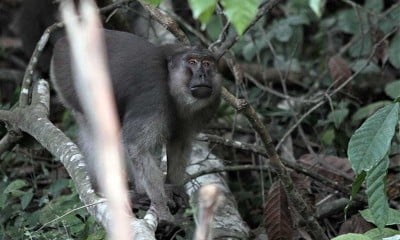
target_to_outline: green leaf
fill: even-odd
[[[192,9],[194,19],[199,19],[203,26],[204,27],[210,20],[212,15],[213,15],[217,2],[217,0],[189,0],[189,4],[191,9]]]
[[[265,37],[259,37],[261,38],[254,40],[256,41],[250,41],[242,48],[242,52],[243,56],[247,61],[251,61],[256,55],[258,53],[264,48],[268,41]]]
[[[333,122],[334,123],[336,128],[339,128],[340,125],[344,120],[347,116],[349,112],[350,111],[346,108],[344,109],[338,109],[333,111],[329,113],[327,118],[329,122]]]
[[[355,180],[354,181],[352,185],[352,198],[354,198],[359,191],[367,175],[365,171],[362,171],[361,173],[357,175]]]
[[[16,180],[12,182],[5,188],[4,192],[5,194],[9,193],[13,193],[16,192],[22,188],[28,185],[26,181],[19,179]]]
[[[347,234],[341,235],[337,237],[330,239],[333,240],[372,240],[372,239],[368,237],[363,235],[364,234],[359,234],[349,233],[351,234]]]
[[[225,14],[230,22],[232,23],[239,35],[242,35],[254,17],[256,16],[260,0],[245,0],[247,1],[239,0],[222,0],[222,6],[223,4]]]
[[[346,216],[349,208],[350,207],[353,200],[356,196],[360,189],[366,177],[366,173],[367,172],[363,171],[361,173],[357,175],[355,180],[354,181],[352,185],[352,190],[349,203],[346,206],[344,210]]]
[[[389,60],[394,67],[399,68],[400,68],[400,33],[397,33],[393,39],[392,40],[389,47]]]
[[[389,240],[388,237],[391,237],[400,234],[400,231],[388,228],[381,229],[375,228],[364,233],[364,235],[369,237],[370,239],[377,240]],[[398,240],[400,238],[394,238],[393,240],[397,239]]]
[[[31,189],[29,189],[24,195],[20,197],[22,209],[24,210],[28,205],[31,201],[33,197],[34,193],[33,195],[33,190]]]
[[[6,194],[0,194],[0,210],[5,208],[8,204],[8,195]]]
[[[387,224],[388,225],[400,224],[400,211],[396,209],[390,208],[389,209]],[[361,214],[364,219],[369,222],[373,222],[373,218],[372,214],[371,209],[366,209],[359,212],[361,213]]]
[[[85,239],[88,240],[99,240],[106,239],[107,235],[106,235],[105,231],[97,231],[93,233],[89,233],[91,234]]]
[[[332,145],[335,138],[335,130],[333,129],[329,129],[325,131],[322,135],[321,140],[323,143],[324,144],[328,146]]]
[[[366,74],[373,73],[377,73],[381,72],[381,71],[378,65],[366,59],[359,59],[361,60],[356,60],[352,65],[351,67],[353,71],[361,71],[361,73]]]
[[[319,19],[322,15],[323,11],[326,1],[324,0],[309,0],[309,5],[310,7],[317,16]]]
[[[68,187],[70,182],[70,180],[68,179],[58,179],[52,183],[48,189],[48,191],[53,197],[56,196],[60,195],[62,190]]]
[[[221,30],[223,27],[222,23],[220,18],[215,15],[212,15],[209,22],[206,27],[207,34],[212,41],[216,41],[218,38],[221,32]]]
[[[289,24],[294,26],[301,25],[306,25],[310,24],[310,20],[304,15],[292,15],[283,20],[285,21]]]
[[[396,80],[389,83],[385,86],[385,93],[390,97],[393,99],[395,99],[400,96],[400,80]],[[398,54],[400,55],[400,51]]]
[[[372,50],[373,44],[370,36],[369,35],[365,35],[367,36],[362,37],[358,40],[350,47],[349,52],[350,56],[354,57],[352,58],[357,58],[366,57],[369,55]]]
[[[382,0],[366,0],[365,5],[364,4],[365,8],[366,8],[370,11],[372,11],[376,13],[380,13],[383,10],[384,4]]]
[[[392,31],[393,31],[393,29],[397,27],[398,23],[398,19],[400,19],[400,5],[393,5],[387,15],[386,13],[385,16],[386,14],[385,18],[380,19],[377,24],[380,30],[381,30],[385,33],[383,34],[387,34]]]
[[[155,7],[157,7],[161,2],[161,0],[144,0],[145,2]]]
[[[351,138],[348,147],[348,157],[354,171],[358,174],[362,171],[368,171],[371,169],[385,156],[389,149],[391,140],[393,138],[395,127],[397,123],[399,115],[399,103],[394,103],[384,107],[379,110],[365,121],[360,128],[358,128]]]
[[[378,110],[380,108],[388,104],[390,104],[393,102],[389,101],[378,101],[363,107],[357,110],[352,117],[352,121],[355,122],[356,122],[368,117]]]
[[[366,193],[367,193],[369,209],[371,210],[371,214],[373,222],[379,229],[383,229],[385,225],[387,225],[389,217],[389,207],[388,200],[386,194],[386,178],[387,170],[389,166],[389,158],[387,154],[374,168],[367,172],[367,176],[366,180],[367,186]]]
[[[288,42],[291,37],[293,34],[293,30],[292,28],[287,21],[277,21],[279,22],[275,22],[273,26],[273,32],[276,39],[281,42]]]
[[[397,234],[392,236],[381,238],[383,240],[400,240],[400,234]],[[392,230],[394,229],[389,229]]]
[[[337,27],[341,30],[346,33],[353,34],[359,33],[361,30],[361,26],[367,26],[368,23],[366,14],[363,12],[358,12],[359,16],[357,14],[357,10],[351,9],[347,9],[339,12],[338,15]],[[361,23],[360,20],[360,16],[361,18]]]

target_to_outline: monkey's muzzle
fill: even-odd
[[[190,87],[190,90],[193,97],[201,99],[207,98],[211,96],[212,92],[212,87],[209,85],[201,84],[199,85],[195,85]]]

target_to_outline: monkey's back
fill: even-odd
[[[146,40],[132,34],[116,31],[104,30],[107,52],[107,58],[114,92],[117,97],[116,100],[120,119],[122,123],[127,114],[135,118],[149,119],[153,115],[163,118],[165,112],[168,112],[168,86],[167,82],[168,78],[168,68],[166,58],[163,53],[159,51],[157,47]],[[52,80],[54,83],[57,91],[65,105],[74,110],[82,113],[82,107],[78,99],[71,75],[70,47],[66,38],[62,38],[55,45],[51,69]]]

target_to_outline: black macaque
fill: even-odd
[[[12,30],[20,37],[25,55],[30,58],[35,48],[37,43],[44,32],[46,28],[57,22],[62,21],[58,10],[59,2],[62,0],[22,0],[20,8],[13,22]],[[129,11],[124,15],[127,19],[127,24],[126,26],[120,23],[119,17],[111,17],[104,23],[105,28],[110,29],[123,30],[132,29],[135,34],[143,35],[143,34],[147,33],[149,26],[142,16],[145,14],[137,2],[133,2],[126,5],[131,8],[140,13],[140,14],[133,13],[133,11]],[[60,38],[65,35],[63,30],[61,29],[52,32],[43,52],[38,61],[39,70],[43,73],[47,74],[49,70],[50,61],[52,54],[52,50],[56,41]],[[95,0],[96,4],[100,7],[104,7],[110,4],[113,1],[103,0]],[[103,18],[106,19],[110,11],[106,12],[103,12]],[[79,0],[74,0],[75,5],[79,3]]]
[[[137,192],[146,192],[161,219],[170,223],[174,219],[167,206],[169,199],[166,194],[163,175],[155,158],[155,149],[165,143],[167,150],[167,169],[166,184],[181,186],[185,177],[185,171],[191,150],[191,142],[193,137],[213,116],[220,102],[221,88],[221,78],[217,72],[215,60],[212,54],[208,50],[197,47],[170,45],[156,46],[141,38],[132,34],[117,31],[105,30],[105,37],[110,74],[121,126],[128,175],[132,177]],[[88,172],[92,183],[97,190],[97,179],[102,178],[95,173],[95,161],[91,156],[91,145],[92,133],[83,112],[73,85],[71,67],[69,45],[67,39],[63,38],[56,43],[53,53],[50,72],[51,78],[62,101],[68,108],[72,109],[80,128],[79,133],[79,141],[82,151],[87,159]]]

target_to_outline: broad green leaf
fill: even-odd
[[[288,42],[291,37],[293,34],[293,30],[291,26],[285,21],[279,21],[273,24],[273,32],[276,39],[281,42]]]
[[[328,146],[332,145],[335,138],[335,130],[333,129],[329,129],[324,132],[323,133],[321,139],[321,140],[323,143],[323,144]]]
[[[396,209],[390,208],[389,209],[388,217],[387,224],[387,225],[391,225],[400,224],[400,211]],[[373,215],[372,217],[371,209],[366,209],[359,212],[361,213],[361,214],[364,219],[369,222],[373,222]]]
[[[370,11],[372,11],[376,13],[380,13],[383,10],[384,4],[383,0],[366,0],[365,5],[364,4],[365,8],[366,8]]]
[[[400,68],[400,33],[397,33],[393,39],[391,41],[389,48],[389,60],[392,65],[397,68]]]
[[[379,109],[384,106],[393,103],[390,101],[377,101],[379,102],[375,102],[361,108],[356,111],[352,117],[352,121],[355,122],[359,121],[370,116],[371,115]]]
[[[217,40],[221,32],[222,27],[223,28],[221,20],[218,16],[214,15],[212,15],[209,22],[206,27],[207,35],[209,36],[210,40],[215,41]]]
[[[391,237],[395,235],[400,233],[399,231],[393,229],[387,228],[382,229],[374,228],[364,233],[364,235],[374,240],[385,240],[389,237]],[[397,238],[395,238],[391,240],[395,240]],[[399,239],[398,237],[397,240]]]
[[[373,62],[366,59],[359,59],[354,62],[351,67],[353,71],[362,71],[360,72],[364,74],[373,73],[378,73],[381,71],[378,65]]]
[[[384,15],[386,15],[385,18],[380,19],[377,24],[380,30],[381,30],[385,33],[383,34],[387,34],[392,31],[393,31],[394,28],[398,26],[398,19],[400,19],[400,5],[393,5],[391,8],[390,12],[387,12],[389,13]]]
[[[349,111],[346,107],[345,109],[341,109],[333,110],[333,111],[329,113],[327,118],[329,122],[333,122],[334,123],[336,128],[339,128],[340,125],[344,120],[347,116],[349,112]]]
[[[383,229],[385,225],[387,225],[389,217],[389,207],[388,200],[386,194],[386,180],[387,170],[389,166],[389,158],[387,154],[376,166],[367,173],[366,181],[367,185],[366,193],[368,198],[368,203],[372,218],[373,222],[379,229]]]
[[[400,240],[400,234],[398,234],[393,236],[387,237],[382,238],[382,240]]]
[[[399,103],[394,103],[384,107],[379,110],[365,121],[360,128],[358,128],[351,138],[348,147],[348,152],[347,150],[348,157],[354,171],[358,174],[363,171],[368,171],[371,169],[385,156],[389,149],[391,140],[392,140],[399,115]]]
[[[97,232],[90,233],[90,235],[85,239],[88,240],[99,240],[106,239],[106,235],[105,231],[95,231]]]
[[[24,195],[20,197],[22,209],[25,209],[31,201],[33,197],[33,190],[31,189],[29,189]]]
[[[191,9],[192,9],[193,15],[194,18],[199,19],[203,26],[204,26],[210,21],[211,17],[214,12],[217,2],[217,0],[189,0],[189,4]]]
[[[348,234],[340,235],[340,236],[330,239],[333,240],[372,240],[372,239],[368,237],[363,235],[364,234],[358,234],[350,233]]]
[[[19,179],[16,180],[12,182],[5,188],[4,192],[5,194],[10,193],[11,193],[15,192],[28,185],[26,181]]]
[[[265,47],[268,41],[265,37],[261,37],[257,39],[254,40],[256,41],[250,41],[242,48],[242,52],[243,56],[247,61],[251,61],[256,55],[258,53]]]
[[[70,180],[68,179],[58,179],[52,183],[49,188],[48,191],[53,197],[56,196],[60,195],[61,191],[69,186]]]
[[[157,7],[161,2],[161,0],[144,0],[145,2],[155,7]]]
[[[358,40],[350,47],[349,52],[350,56],[351,56],[354,58],[368,57],[368,56],[372,50],[373,44],[370,36],[368,35],[364,36],[366,37],[362,37]]]
[[[391,82],[386,85],[385,88],[385,93],[390,97],[394,99],[400,96],[400,80],[396,80],[396,81]],[[398,54],[400,55],[400,51]]]
[[[301,25],[306,25],[310,24],[310,19],[308,19],[306,15],[293,15],[289,16],[285,19],[284,20],[289,24],[294,26]]]
[[[309,4],[310,8],[311,8],[318,18],[320,18],[322,15],[323,11],[326,1],[324,0],[309,0]]]
[[[0,194],[0,210],[5,208],[7,205],[8,195],[6,194]]]
[[[61,215],[70,210],[78,207],[81,206],[81,203],[76,195],[63,195],[54,199],[49,202],[41,209],[40,210],[39,221],[43,224],[54,218],[55,215]],[[76,214],[72,214],[72,221],[76,216]],[[67,219],[68,215],[62,220],[71,220],[71,219]]]
[[[247,1],[239,0],[221,0],[223,6],[225,14],[230,22],[232,23],[239,35],[242,35],[254,17],[256,16],[260,0],[245,0]]]
[[[359,16],[359,18],[355,9],[347,9],[339,12],[338,15],[337,28],[347,33],[352,34],[360,33],[361,29],[361,26],[368,26],[367,15],[363,12],[358,12]],[[360,23],[360,18],[361,16],[361,22]]]

